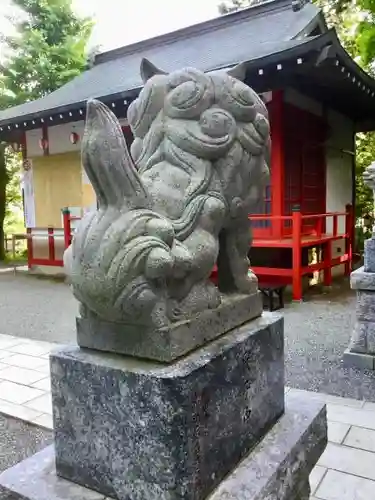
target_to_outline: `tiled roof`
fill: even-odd
[[[93,97],[100,98],[123,95],[128,91],[142,87],[139,71],[141,59],[145,56],[156,65],[167,71],[186,66],[194,66],[206,71],[230,66],[242,61],[248,61],[299,44],[295,40],[312,31],[322,19],[320,11],[315,5],[308,3],[298,10],[292,9],[292,0],[272,0],[262,4],[164,35],[123,47],[97,56],[94,67],[45,97],[0,112],[0,126],[49,113],[59,113]]]

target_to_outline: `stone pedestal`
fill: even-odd
[[[309,500],[310,490],[308,479],[310,473],[326,446],[327,434],[325,406],[304,396],[287,396],[285,413],[260,443],[245,457],[206,499],[211,500]],[[51,446],[0,475],[0,498],[10,500],[112,500],[104,495],[61,478],[56,474],[54,446]],[[132,495],[121,496],[121,500],[142,500],[146,498],[141,491]],[[176,495],[169,497],[175,499],[181,498]],[[162,498],[155,496],[153,500]]]
[[[343,360],[345,366],[373,370],[375,369],[375,272],[367,272],[365,266],[351,273],[351,286],[357,293],[356,318],[356,322],[349,347],[345,352]],[[375,240],[369,240],[370,243],[366,242],[366,253],[368,253],[370,244],[375,243]],[[371,268],[371,259],[367,258],[367,262],[368,268]],[[370,251],[375,251],[375,248]]]
[[[367,273],[375,273],[375,238],[371,238],[367,240],[366,240],[364,244],[364,271]]]
[[[327,437],[324,405],[294,397],[289,399],[286,413],[284,413],[284,385],[283,318],[275,313],[265,313],[262,317],[233,330],[189,354],[169,364],[165,364],[80,348],[65,348],[51,355],[51,369],[55,435],[55,445],[0,475],[0,493],[14,500],[157,500],[270,500],[309,500],[308,476],[325,447]]]
[[[235,330],[169,365],[76,348],[67,348],[51,356],[51,368],[57,474],[65,478],[115,498],[170,500],[180,498],[191,500],[203,499],[261,439],[284,411],[284,391],[283,319],[267,315]]]

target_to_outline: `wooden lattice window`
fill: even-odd
[[[285,215],[291,215],[293,207],[299,206],[303,215],[325,213],[326,201],[326,149],[325,144],[327,127],[324,118],[300,109],[288,104],[285,111],[286,123],[285,129],[284,202]],[[307,232],[314,231],[318,220],[311,219],[304,221],[303,231]],[[290,222],[285,224],[285,229],[291,226]]]

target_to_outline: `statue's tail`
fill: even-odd
[[[149,205],[147,194],[127,147],[121,127],[115,115],[102,103],[96,100],[89,100],[87,104],[87,113],[86,124],[82,147],[82,158],[83,166],[94,188],[100,206],[111,206],[121,207],[126,205],[130,208],[143,208]]]

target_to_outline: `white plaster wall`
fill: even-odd
[[[81,144],[84,131],[84,121],[75,122],[48,127],[49,153],[50,155],[59,154],[76,151],[79,152],[81,148]],[[70,143],[70,134],[75,131],[79,136],[79,141],[75,144]]]
[[[306,96],[295,90],[291,88],[286,88],[284,95],[284,101],[295,106],[318,116],[323,116],[323,108],[322,104],[309,97]]]
[[[333,111],[328,111],[328,120],[330,128],[330,136],[326,148],[327,167],[326,184],[326,206],[327,212],[344,212],[346,205],[352,203],[352,168],[353,156],[349,152],[354,152],[355,148],[353,128],[354,129],[353,123],[347,118]],[[345,221],[340,217],[339,224],[339,231],[343,232],[345,228]],[[330,223],[330,229],[332,229],[332,223]]]
[[[352,166],[353,156],[348,152],[355,152],[354,126],[350,119],[336,112],[330,110],[327,117],[330,128],[330,136],[326,148],[327,167],[326,182],[326,208],[327,212],[345,212],[346,205],[352,203]],[[345,240],[339,240],[332,243],[332,253],[333,257],[337,257],[345,253]],[[339,233],[345,232],[345,217],[339,217],[338,222],[338,229]],[[342,275],[344,271],[344,265],[333,268],[333,276]],[[327,232],[333,232],[332,219],[327,220]]]
[[[80,151],[85,124],[83,120],[82,121],[50,126],[48,128],[49,152],[50,155],[57,154],[61,154],[69,152]],[[29,158],[43,156],[43,150],[39,147],[39,142],[43,135],[41,128],[32,130],[26,132],[27,153]],[[70,133],[75,132],[81,137],[77,144],[72,144],[70,141]],[[129,123],[124,118],[119,120],[121,126],[125,126]]]
[[[27,131],[26,132],[26,139],[27,155],[30,159],[31,158],[39,156],[43,156],[43,152],[39,145],[39,142],[43,135],[42,129],[41,128],[39,129],[35,129]]]

